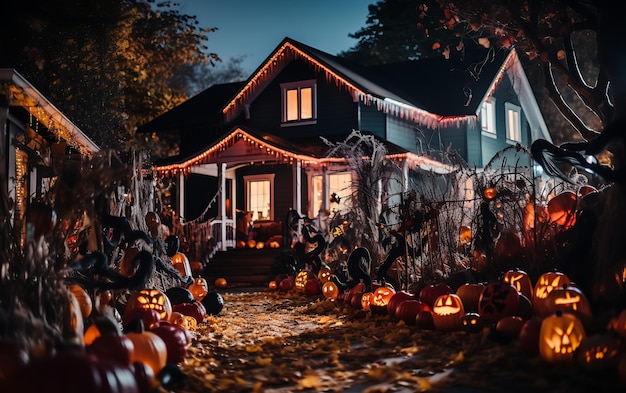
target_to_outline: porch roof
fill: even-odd
[[[259,149],[259,154],[246,156],[246,161],[258,161],[284,163],[291,163],[295,160],[306,164],[337,163],[343,163],[347,160],[342,157],[330,157],[326,156],[329,150],[328,144],[320,138],[300,139],[297,144],[271,134],[264,134],[248,128],[240,126],[221,136],[195,153],[185,156],[176,156],[167,158],[154,163],[153,170],[157,175],[170,175],[180,173],[187,174],[196,166],[220,162],[230,162],[224,153],[236,143],[242,140],[253,147]],[[442,172],[451,172],[453,168],[434,159],[418,155],[392,143],[380,140],[385,146],[387,150],[387,158],[397,160],[408,160],[424,169]],[[340,140],[329,140],[329,142],[334,143]]]

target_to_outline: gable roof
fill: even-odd
[[[217,125],[223,122],[224,118],[222,111],[224,103],[228,100],[243,86],[244,82],[239,82],[228,83],[213,85],[187,100],[179,105],[155,118],[149,122],[141,125],[136,132],[141,133],[157,131],[177,131],[181,129],[190,129],[203,128],[208,126]]]

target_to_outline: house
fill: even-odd
[[[0,158],[0,167],[1,193],[12,205],[7,213],[0,207],[0,213],[12,215],[12,224],[23,223],[24,213],[30,201],[41,198],[50,190],[59,166],[66,160],[79,160],[83,157],[89,156],[99,151],[99,147],[75,125],[30,83],[14,69],[0,69]]]
[[[337,208],[337,200],[349,193],[353,176],[342,157],[327,157],[328,145],[321,137],[329,141],[342,141],[355,130],[374,136],[387,147],[387,157],[397,162],[402,172],[398,191],[379,190],[389,204],[395,192],[408,190],[407,178],[420,171],[444,173],[454,170],[434,151],[457,151],[472,167],[481,168],[498,151],[515,144],[529,145],[537,138],[551,139],[515,50],[466,51],[465,55],[447,59],[443,57],[365,68],[286,37],[246,81],[212,86],[186,102],[143,125],[138,133],[172,132],[180,137],[180,154],[154,163],[153,171],[157,178],[164,179],[172,208],[190,223],[207,223],[199,233],[215,238],[220,251],[235,246],[237,212],[252,212],[251,220],[258,226],[268,223],[283,222],[289,211],[294,210],[302,216],[315,217],[321,212]]]

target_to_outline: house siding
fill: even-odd
[[[321,73],[317,72],[307,63],[302,60],[296,60],[288,65],[253,101],[250,106],[250,119],[240,119],[241,123],[263,132],[267,132],[283,138],[294,139],[324,136],[345,135],[358,127],[358,103],[353,102],[351,95],[346,91],[338,88],[334,83],[329,83]],[[282,126],[281,83],[301,81],[315,79],[317,83],[317,119],[315,124]]]
[[[387,116],[386,128],[387,130],[387,140],[412,152],[417,152],[416,135],[415,129],[416,125],[415,124],[393,116]]]
[[[386,120],[386,115],[378,110],[374,105],[366,105],[360,102],[358,106],[359,110],[359,115],[358,130],[369,132],[381,138],[386,139],[387,135]]]

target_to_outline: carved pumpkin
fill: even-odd
[[[362,294],[361,299],[361,308],[366,311],[370,311],[370,308],[372,301],[374,295],[373,292],[366,292]]]
[[[461,319],[461,330],[469,333],[473,333],[482,331],[484,324],[479,314],[475,312],[467,312]]]
[[[436,329],[447,331],[457,330],[460,326],[461,320],[465,313],[463,303],[458,295],[452,293],[439,296],[436,300],[432,309],[433,322]]]
[[[572,285],[564,284],[562,288],[554,288],[548,296],[546,305],[548,314],[551,314],[559,310],[572,312],[583,321],[589,320],[592,316],[591,308],[587,298],[580,289]]]
[[[145,288],[138,291],[132,292],[126,304],[125,313],[128,312],[134,308],[147,308],[152,309],[158,312],[161,318],[161,319],[168,320],[169,316],[172,311],[172,306],[168,297],[162,292],[156,289]]]
[[[498,193],[497,194],[497,189],[494,187],[488,187],[483,190],[483,195],[485,199],[490,201],[491,200],[495,199]]]
[[[533,291],[533,287],[531,279],[525,271],[517,269],[513,269],[506,272],[503,277],[503,281],[515,287],[517,291],[521,293],[529,299],[532,299]]]
[[[335,282],[331,281],[326,281],[322,286],[322,294],[326,297],[324,298],[329,298],[333,299],[338,297],[339,293],[339,288]]]
[[[196,277],[193,282],[188,288],[195,300],[199,301],[203,299],[207,294],[209,290],[209,286],[206,280],[202,277]]]
[[[620,339],[610,334],[595,334],[593,335],[584,337],[579,347],[576,352],[577,363],[585,370],[595,372],[612,371],[617,369],[618,363],[623,352]]]
[[[558,310],[555,314],[545,317],[542,322],[539,337],[539,353],[543,360],[553,363],[570,363],[574,361],[575,352],[578,348],[586,335],[584,328],[581,322],[577,317],[570,313],[563,313]]]
[[[182,253],[176,253],[171,257],[171,262],[176,269],[182,277],[192,276],[192,272],[190,264],[188,259],[186,255]]]
[[[207,311],[204,305],[200,301],[196,300],[188,303],[181,303],[173,306],[171,311],[175,311],[187,316],[190,316],[196,319],[197,323],[202,323],[205,319],[207,315]]]
[[[376,288],[374,292],[373,301],[372,303],[377,306],[387,306],[392,296],[396,293],[394,289],[388,286],[381,286]]]
[[[277,284],[276,280],[271,280],[268,284],[268,288],[271,290],[276,290],[278,288],[278,284]]]
[[[433,284],[430,284],[421,289],[419,293],[419,300],[427,304],[432,308],[435,302],[438,297],[445,294],[449,294],[454,292],[451,287],[444,283],[437,283]]]
[[[497,281],[486,285],[480,297],[478,307],[478,312],[486,323],[495,323],[500,319],[506,316],[516,315],[519,307],[519,293],[512,285]]]
[[[319,280],[322,284],[330,280],[332,274],[331,270],[327,267],[322,267],[319,271],[317,276]]]
[[[468,245],[471,243],[472,237],[471,229],[467,226],[461,226],[460,231],[460,243],[463,245]]]
[[[306,282],[310,279],[315,278],[315,274],[311,271],[307,270],[301,270],[296,276],[294,283],[294,285],[295,289],[303,293]]]
[[[548,301],[548,295],[556,288],[560,288],[566,284],[570,284],[570,280],[568,276],[560,272],[552,271],[541,274],[538,278],[534,288],[532,300],[534,310],[537,315],[544,317],[550,314],[547,307]]]

